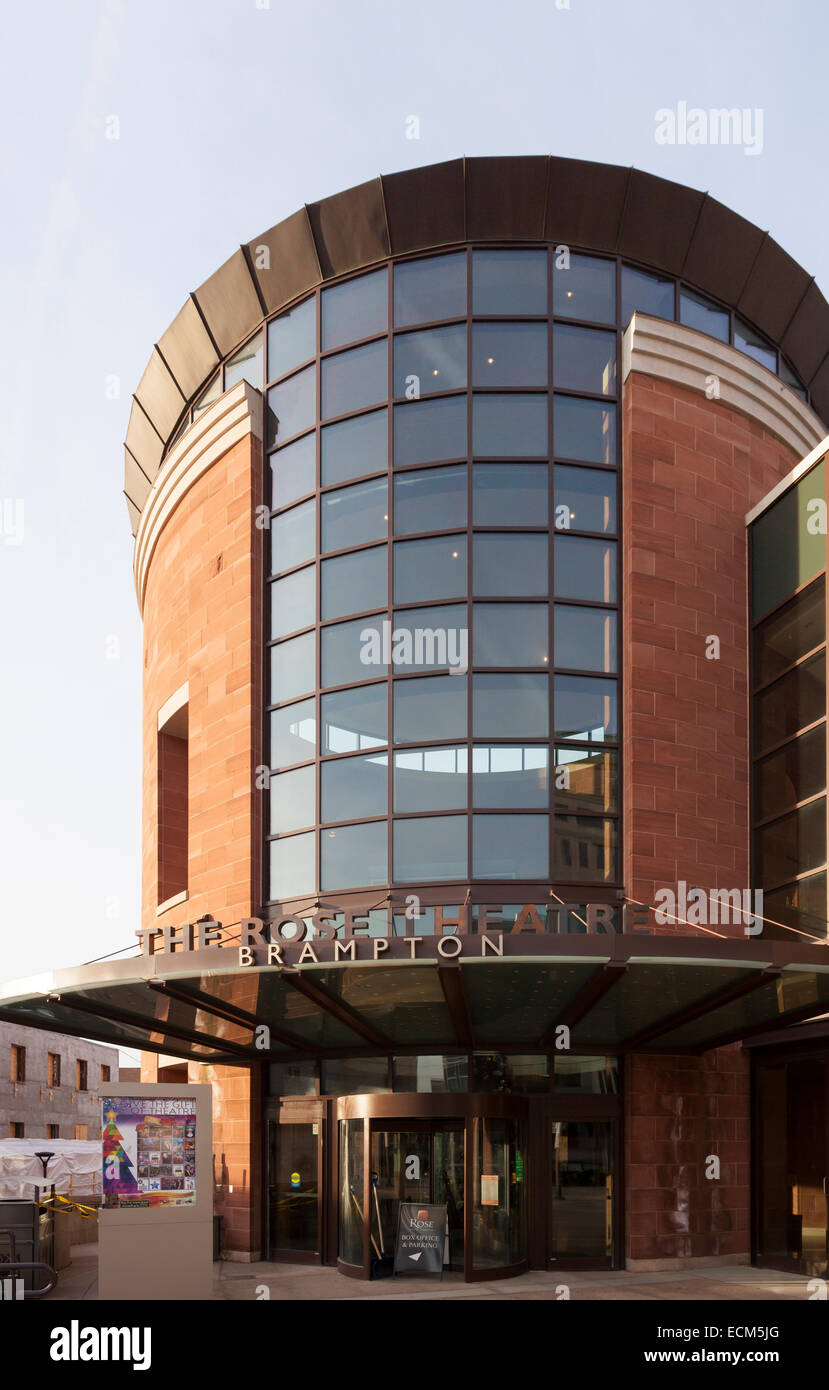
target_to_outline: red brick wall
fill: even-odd
[[[255,770],[262,760],[262,532],[254,523],[262,491],[261,443],[250,435],[232,446],[189,490],[164,525],[150,563],[144,607],[144,754],[143,927],[192,922],[207,913],[228,926],[259,912],[261,903],[261,793],[255,789]],[[254,1204],[252,1179],[260,1159],[259,1104],[251,1100],[252,1074],[244,1067],[207,1068],[190,1063],[189,1079],[213,1084],[215,1209],[224,1219],[224,1247],[244,1257],[260,1250],[261,1187]],[[189,684],[187,901],[157,917],[159,890],[158,777],[157,711],[187,680]],[[212,1016],[196,1014],[196,1027],[205,1031],[236,1031]],[[255,1009],[256,998],[240,1002]]]
[[[635,1055],[627,1061],[626,1080],[627,1252],[629,1260],[665,1260],[741,1256],[749,1254],[750,1192],[748,1060],[739,1047],[728,1047],[699,1057]],[[712,1154],[720,1160],[719,1178],[706,1178],[706,1167]]]
[[[624,398],[624,650],[625,882],[628,895],[650,903],[658,887],[675,887],[680,880],[699,887],[749,888],[748,831],[748,653],[746,512],[799,461],[796,455],[753,421],[693,391],[633,373],[626,383]],[[706,637],[713,633],[720,638],[720,660],[705,659]]]
[[[799,459],[757,423],[696,392],[633,373],[626,383],[623,410],[624,446],[624,763],[625,883],[627,895],[650,904],[658,888],[676,889],[680,881],[703,888],[749,888],[748,612],[745,514]],[[697,1057],[633,1056],[627,1066],[627,1248],[631,1261],[748,1255],[749,1247],[749,1103],[747,1062],[738,1046]],[[713,633],[721,639],[719,660],[706,659],[706,638]],[[718,1181],[705,1178],[706,1158],[713,1153],[721,1161]],[[704,936],[690,925],[654,926],[657,931]],[[716,929],[742,938],[740,923]]]

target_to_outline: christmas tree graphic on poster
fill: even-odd
[[[101,1099],[102,1185],[104,1206],[153,1207],[168,1204],[193,1204],[195,1200],[196,1176],[196,1115],[193,1100],[189,1097],[125,1096]]]
[[[135,1196],[139,1191],[134,1167],[135,1153],[131,1155],[127,1150],[124,1136],[118,1126],[118,1118],[114,1109],[110,1107],[104,1114],[105,1123],[102,1131],[103,1153],[103,1182],[105,1198],[113,1198],[112,1204],[117,1204],[119,1196]],[[130,1137],[135,1144],[135,1129],[133,1124],[130,1133]]]

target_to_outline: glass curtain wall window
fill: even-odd
[[[238,375],[264,351],[270,497],[270,902],[385,884],[475,880],[615,884],[619,874],[619,671],[617,470],[619,446],[619,336],[632,312],[657,313],[760,356],[764,347],[720,305],[667,275],[584,251],[557,258],[552,247],[472,248],[403,260],[326,285],[274,319],[231,368]],[[816,816],[794,803],[790,840],[799,844],[819,834]],[[788,777],[811,762],[818,736],[788,755]],[[780,764],[760,769],[766,801]],[[808,679],[798,700],[809,706]]]
[[[757,519],[751,529],[752,593],[752,800],[754,883],[764,891],[764,933],[771,937],[802,941],[827,938],[827,846],[826,773],[827,761],[825,541],[809,524],[813,498],[825,498],[825,471],[822,461]]]

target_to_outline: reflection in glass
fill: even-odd
[[[467,682],[465,676],[440,675],[429,677],[394,681],[394,739],[396,743],[406,743],[438,737],[465,738],[467,730]]]
[[[488,533],[475,535],[473,547],[473,583],[476,596],[546,596],[548,589],[548,535],[534,533]]]
[[[325,1059],[322,1063],[322,1078],[321,1095],[333,1095],[377,1094],[389,1091],[388,1064],[386,1057],[360,1057],[352,1058]],[[362,1187],[353,1188],[361,1204]],[[362,1121],[355,1122],[362,1127]]]
[[[759,619],[826,568],[826,539],[813,519],[822,509],[825,496],[825,466],[823,459],[756,519],[751,528],[752,617]]]
[[[267,392],[268,446],[284,440],[310,427],[315,423],[316,407],[316,367],[311,365]]]
[[[477,250],[472,252],[472,312],[477,315],[547,315],[547,256],[544,250]]]
[[[260,332],[224,364],[224,387],[226,391],[243,379],[260,391],[264,383],[263,376],[264,340]]]
[[[546,737],[549,729],[549,679],[546,673],[476,673],[473,678],[473,733],[475,737]]]
[[[554,563],[555,595],[562,598],[576,598],[611,603],[616,601],[616,576],[617,566],[615,542],[569,536],[557,535],[554,542]]]
[[[468,759],[466,746],[412,749],[394,754],[394,807],[396,812],[420,812],[465,809],[467,804]]]
[[[760,335],[742,321],[735,317],[734,326],[734,346],[771,371],[776,373],[777,363],[777,351]]]
[[[387,686],[383,681],[321,696],[322,753],[343,753],[383,746],[387,740]]]
[[[355,417],[324,428],[321,432],[321,484],[326,486],[387,469],[388,465],[388,411],[384,409]]]
[[[398,603],[425,602],[431,599],[464,597],[467,589],[467,539],[465,534],[411,541],[397,542],[394,547],[394,601]]]
[[[393,1091],[407,1093],[440,1093],[467,1090],[468,1059],[466,1054],[449,1054],[445,1055],[402,1056],[393,1058]]]
[[[394,820],[394,881],[398,883],[465,878],[467,871],[467,821],[464,815],[400,819]]]
[[[754,839],[755,859],[755,876],[760,887],[765,888],[792,880],[801,874],[825,865],[827,857],[826,846],[826,800],[822,797],[791,813],[756,830]]]
[[[415,399],[431,394],[465,387],[467,382],[467,336],[465,323],[441,329],[434,329],[397,335],[394,340],[394,396]]]
[[[729,313],[705,297],[686,288],[680,290],[680,322],[685,325],[725,342],[729,342]]]
[[[431,321],[466,316],[466,253],[460,252],[399,264],[394,267],[394,324],[397,328]]]
[[[615,820],[578,816],[557,816],[555,820],[555,856],[554,875],[564,881],[572,880],[590,882],[615,881],[617,877],[616,851],[617,825]]]
[[[323,628],[321,634],[322,686],[327,687],[355,683],[383,675],[387,668],[381,643],[378,651],[372,637],[374,633],[382,633],[382,623],[386,615],[382,613],[370,618],[360,618],[350,622],[334,624]]]
[[[548,380],[548,341],[547,324],[475,323],[472,329],[472,380],[475,387],[546,387]]]
[[[417,401],[394,406],[394,463],[396,467],[456,458],[465,458],[467,451],[467,405],[465,395],[434,400]]]
[[[270,841],[270,899],[278,902],[313,893],[315,884],[315,832],[310,832]]]
[[[315,633],[310,632],[281,643],[271,649],[271,699],[273,703],[283,703],[314,690],[316,684]]]
[[[317,743],[316,736],[315,701],[308,699],[270,713],[270,745],[271,765],[276,768],[300,763],[315,756]]]
[[[553,775],[554,810],[575,813],[588,812],[611,812],[617,809],[618,754],[610,749],[556,747],[555,754],[556,763]]]
[[[314,357],[316,340],[316,300],[313,296],[288,312],[271,321],[268,325],[268,379],[272,381],[284,375],[296,367]]]
[[[557,324],[554,328],[553,370],[555,387],[607,395],[616,395],[616,334],[605,331],[566,324]]]
[[[529,527],[546,524],[548,512],[548,470],[546,464],[509,462],[505,463],[475,463],[473,475],[473,521],[476,526],[511,526]]]
[[[765,684],[808,653],[824,643],[825,637],[825,609],[824,580],[817,583],[798,595],[755,629],[753,639],[754,677],[756,686]]]
[[[473,1174],[474,1192],[468,1196],[473,1203],[472,1228],[472,1262],[475,1269],[497,1268],[517,1263],[526,1257],[526,1141],[524,1121],[477,1116],[473,1121]]]
[[[468,663],[468,622],[466,605],[458,604],[395,611],[391,657],[395,674],[450,668],[455,671],[462,671]]]
[[[473,877],[477,879],[503,880],[520,879],[543,880],[549,875],[549,821],[547,815],[515,814],[473,815]]]
[[[617,684],[615,680],[578,676],[562,676],[555,678],[555,732],[557,737],[595,743],[617,738]]]
[[[476,455],[484,457],[534,457],[546,455],[548,438],[547,423],[547,394],[527,395],[518,394],[498,395],[477,395],[473,396],[473,450]]]
[[[316,616],[316,591],[315,566],[311,565],[273,583],[271,587],[271,638],[280,638],[313,624]]]
[[[473,751],[473,805],[480,808],[515,808],[522,809],[547,808],[549,801],[548,776],[548,748],[535,745],[508,746],[504,745],[476,746]]]
[[[596,401],[557,395],[554,402],[554,446],[557,457],[611,465],[616,464],[616,425],[615,406]]]
[[[388,759],[386,753],[363,757],[345,757],[323,762],[321,768],[321,821],[325,823],[353,820],[361,816],[386,815],[388,800]]]
[[[342,890],[387,882],[387,821],[379,821],[339,827],[334,830],[320,831],[321,891]]]
[[[281,508],[314,490],[316,474],[316,434],[312,432],[269,456],[272,478],[272,507]]]
[[[799,880],[782,888],[764,894],[763,914],[766,919],[763,924],[764,939],[795,939],[796,934],[785,928],[792,928],[820,939],[825,939],[827,935],[827,879],[825,870]]]
[[[617,667],[617,613],[592,608],[556,605],[554,615],[555,667],[615,674]]]
[[[315,784],[316,770],[314,764],[274,775],[270,778],[270,834],[278,834],[314,825],[316,821],[316,793]]]
[[[606,471],[557,464],[554,470],[554,505],[556,529],[600,532],[614,534],[617,529],[616,476]]]
[[[557,1055],[554,1060],[555,1091],[578,1092],[593,1094],[619,1094],[619,1072],[618,1061],[615,1057],[593,1056],[569,1056]]]
[[[321,321],[322,351],[336,348],[386,331],[388,319],[388,271],[384,268],[323,290],[321,297]]]
[[[580,319],[588,322],[611,323],[615,321],[615,296],[616,262],[584,255],[570,254],[566,264],[559,264],[560,257],[554,256],[553,288],[554,292],[554,314],[558,317]]]
[[[821,653],[798,666],[754,697],[753,706],[754,718],[755,752],[762,752],[825,716],[826,712],[825,652]]]
[[[364,1162],[363,1119],[339,1121],[339,1163],[340,1185],[339,1216],[339,1257],[343,1262],[356,1266],[363,1266],[363,1220],[362,1197],[364,1181]]]
[[[394,480],[394,529],[396,536],[421,532],[449,530],[455,527],[465,527],[467,523],[467,488],[466,465],[456,465],[451,467],[409,471],[397,475]]]
[[[384,400],[388,396],[386,339],[328,357],[322,361],[322,387],[321,418],[326,419],[356,411]]]
[[[384,538],[388,530],[388,485],[386,479],[378,479],[350,487],[324,493],[321,497],[321,543],[323,553],[339,550]]]
[[[321,618],[325,620],[371,610],[387,603],[387,547],[381,546],[346,554],[321,562]]]
[[[316,550],[315,522],[316,506],[313,498],[271,519],[271,551],[272,573],[280,573],[291,569],[314,557]]]
[[[222,376],[220,370],[210,383],[196,400],[193,406],[193,419],[195,420],[205,409],[222,395]]]
[[[784,746],[755,765],[754,810],[755,818],[762,819],[808,798],[826,789],[826,725],[820,725]]]
[[[633,313],[637,311],[660,318],[673,320],[675,316],[674,302],[675,298],[675,287],[673,278],[646,273],[629,266],[623,266],[621,271],[622,295],[622,326],[626,327]]]
[[[612,1121],[565,1121],[552,1121],[553,1136],[552,1209],[552,1250],[556,1258],[572,1259],[607,1260],[612,1259],[614,1227],[613,1190],[614,1178]]]
[[[546,604],[493,604],[481,603],[474,606],[474,639],[473,658],[475,665],[504,667],[543,666],[549,662],[548,612]]]

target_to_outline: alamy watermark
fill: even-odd
[[[762,108],[702,108],[691,106],[684,100],[679,100],[675,108],[660,108],[655,114],[656,127],[654,137],[657,144],[684,145],[731,145],[742,148],[745,156],[757,156],[763,153],[764,123],[764,112]]]
[[[684,880],[679,880],[676,893],[672,888],[659,889],[654,895],[655,921],[660,925],[686,924],[704,926],[741,925],[746,936],[761,935],[763,928],[763,889],[757,889],[727,889],[723,888],[707,890],[699,887],[689,887]]]
[[[451,674],[462,674],[468,670],[468,629],[461,627],[410,628],[393,626],[389,620],[384,620],[379,626],[363,628],[360,632],[360,660],[364,665],[434,667],[448,667]]]

